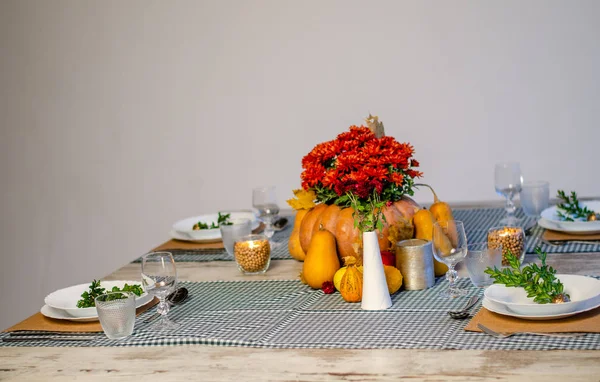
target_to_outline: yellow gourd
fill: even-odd
[[[437,195],[431,186],[424,184],[415,184],[415,186],[424,186],[429,188],[433,194],[434,202],[429,209],[433,215],[434,219],[439,222],[442,221],[447,221],[454,220],[451,208],[446,202],[441,202]]]
[[[399,269],[393,266],[384,265],[384,270],[389,293],[391,295],[395,293],[399,290],[402,285],[403,277]]]
[[[429,210],[425,209],[421,209],[414,215],[413,219],[413,223],[415,227],[415,238],[430,241],[433,239],[433,226],[435,222],[434,216]],[[435,276],[441,276],[445,274],[448,270],[447,265],[438,261],[434,258],[434,272]],[[450,245],[449,241],[446,245]]]
[[[328,281],[332,282],[336,272],[341,267],[337,255],[335,238],[332,233],[324,229],[321,229],[312,235],[309,248],[304,261],[302,274],[304,279],[309,286],[314,289],[321,289],[324,282]]]
[[[299,261],[304,261],[306,255],[301,246],[300,241],[300,228],[302,220],[309,210],[305,209],[301,209],[296,212],[295,220],[292,232],[289,240],[288,247],[291,257]]]
[[[415,213],[413,218],[413,222],[415,229],[415,238],[424,240],[431,241],[433,237],[433,226],[435,222],[434,216],[428,209],[422,209]]]
[[[341,279],[340,286],[340,292],[343,298],[347,302],[360,302],[362,299],[363,276],[356,265],[356,258],[351,256],[345,258],[346,270]]]

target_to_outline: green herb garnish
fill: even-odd
[[[219,225],[232,225],[233,223],[229,221],[230,215],[231,214],[221,214],[219,211],[218,216],[217,223],[213,222],[209,225],[206,223],[200,221],[195,224],[194,223],[193,230],[211,229],[215,229],[219,228]]]
[[[557,196],[562,202],[557,205],[558,209],[557,214],[561,220],[568,221],[574,221],[581,218],[587,220],[590,215],[594,215],[596,213],[586,207],[581,207],[576,193],[575,191],[571,191],[570,196],[567,196],[563,190],[557,190]]]
[[[505,256],[509,263],[510,268],[506,268],[499,270],[495,267],[492,269],[488,267],[484,272],[490,275],[496,284],[503,284],[509,287],[520,287],[524,288],[529,298],[533,297],[535,302],[541,304],[556,302],[564,302],[569,301],[569,295],[564,292],[564,287],[560,280],[555,277],[556,270],[546,264],[546,252],[542,252],[540,248],[536,246],[535,251],[541,261],[541,267],[534,263],[525,266],[521,269],[521,261],[509,251]]]
[[[82,308],[95,307],[95,298],[105,293],[106,293],[106,289],[101,287],[99,280],[93,280],[90,286],[88,291],[83,292],[81,296],[82,298],[77,303],[77,308]],[[129,292],[133,293],[138,296],[141,296],[144,292],[143,288],[138,284],[131,285],[125,284],[122,289],[121,289],[116,286],[112,288],[111,292]],[[110,300],[124,298],[125,296],[114,295],[107,300]]]

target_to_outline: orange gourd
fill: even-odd
[[[321,289],[324,282],[328,281],[333,282],[334,276],[340,267],[340,263],[337,255],[335,239],[334,235],[330,232],[324,229],[319,229],[312,237],[308,251],[304,260],[302,275],[304,280],[312,289]]]
[[[342,277],[340,284],[340,292],[343,298],[347,302],[360,302],[362,299],[363,277],[362,273],[358,269],[356,265],[356,258],[352,256],[345,258],[346,270]]]
[[[288,247],[291,257],[299,261],[304,261],[306,255],[301,246],[300,241],[300,229],[301,223],[306,214],[308,213],[308,209],[301,209],[296,212],[294,224],[289,240]]]
[[[415,214],[413,218],[413,222],[415,227],[415,238],[430,241],[433,239],[433,226],[435,222],[434,216],[429,210],[425,209],[421,209]],[[438,261],[434,257],[434,272],[435,276],[441,276],[445,274],[448,270],[447,265]]]
[[[313,234],[313,230],[314,226],[318,219],[320,215],[327,207],[327,205],[320,204],[309,210],[302,220],[300,227],[300,232],[299,232],[301,248],[306,254],[309,249],[309,247]]]

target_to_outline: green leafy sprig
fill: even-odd
[[[198,221],[193,227],[194,230],[211,229],[218,229],[220,225],[232,225],[233,223],[229,221],[230,215],[231,214],[222,214],[219,212],[218,214],[217,223],[213,222],[212,221],[210,225],[201,221]]]
[[[349,192],[346,194],[349,199],[354,210],[353,216],[354,218],[354,227],[359,229],[362,232],[368,232],[377,230],[381,231],[383,228],[383,223],[385,221],[385,215],[383,215],[383,208],[386,204],[386,202],[382,201],[375,189],[372,194],[366,200],[359,198],[355,195]]]
[[[564,293],[564,287],[560,280],[555,277],[556,270],[546,264],[546,252],[542,252],[540,248],[536,246],[535,251],[541,261],[541,267],[534,263],[525,266],[521,269],[521,261],[509,251],[506,255],[510,268],[505,268],[499,271],[495,266],[492,270],[489,266],[484,272],[489,275],[494,279],[494,283],[506,285],[508,287],[523,287],[527,293],[527,297],[534,298],[534,302],[541,304],[551,303],[558,299],[562,301],[569,298],[569,295]]]
[[[568,221],[574,221],[581,218],[587,220],[590,215],[594,215],[596,213],[586,207],[580,206],[579,201],[577,195],[575,191],[571,191],[570,197],[562,190],[557,190],[557,196],[562,202],[557,205],[558,209],[557,214],[561,220]]]
[[[106,289],[100,286],[100,280],[93,280],[90,286],[88,291],[83,292],[81,296],[83,298],[77,301],[77,308],[82,308],[95,307],[95,298],[105,293],[106,293]],[[129,292],[133,293],[138,296],[141,296],[144,292],[143,288],[138,284],[129,285],[126,283],[123,288],[119,288],[115,285],[110,292]],[[108,298],[108,300],[112,300],[121,298],[125,298],[125,296],[114,295]]]

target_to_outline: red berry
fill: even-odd
[[[381,251],[382,263],[385,265],[396,266],[396,258],[395,253],[394,253],[390,251]]]
[[[335,287],[333,283],[329,281],[325,281],[322,285],[322,289],[325,294],[331,294],[335,292]]]

